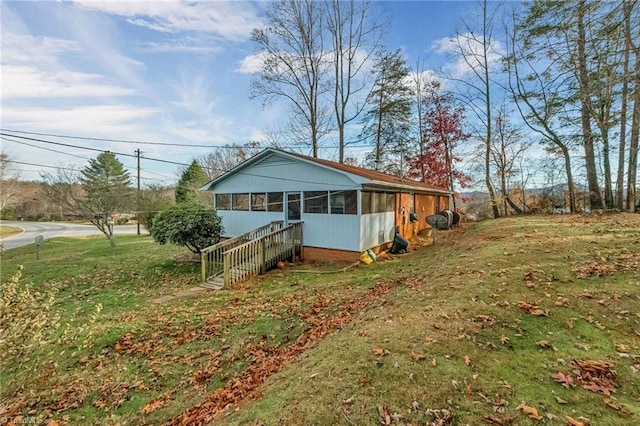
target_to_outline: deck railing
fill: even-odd
[[[224,286],[228,287],[256,275],[263,273],[267,270],[276,266],[279,261],[293,259],[297,256],[303,259],[303,244],[302,223],[300,222],[270,233],[261,237],[225,251],[223,257]]]
[[[280,229],[284,226],[284,221],[273,221],[266,225],[236,237],[229,239],[208,247],[201,250],[201,278],[204,283],[210,278],[223,272],[224,262],[224,253],[229,250],[244,244],[249,241],[253,241]]]

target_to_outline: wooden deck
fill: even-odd
[[[296,257],[303,258],[303,245],[302,222],[283,227],[279,222],[274,222],[244,235],[215,245],[203,250],[201,254],[203,287],[214,289],[221,289],[246,280],[263,273],[275,267],[279,261],[292,260]],[[264,232],[268,229],[272,232]]]

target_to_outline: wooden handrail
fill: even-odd
[[[252,240],[258,239],[265,235],[283,228],[284,221],[273,221],[268,224],[236,237],[226,240],[205,248],[201,250],[201,278],[204,283],[210,278],[224,271],[223,257],[224,252]]]
[[[262,273],[276,266],[278,262],[294,258],[298,256],[302,259],[303,252],[302,229],[302,222],[298,222],[265,235],[258,239],[249,241],[225,251],[223,257],[224,286],[227,287]]]

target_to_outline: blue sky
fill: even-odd
[[[1,128],[21,131],[100,138],[182,144],[201,144],[211,146],[265,140],[265,132],[286,117],[287,108],[279,102],[263,108],[261,101],[249,99],[249,85],[252,75],[246,67],[255,51],[250,39],[250,31],[261,24],[266,3],[237,1],[233,2],[120,2],[25,2],[3,1],[1,5],[2,32],[1,57],[2,65]],[[477,7],[475,2],[381,1],[374,5],[390,24],[382,42],[390,49],[401,48],[410,66],[422,59],[425,69],[456,68],[441,47],[453,34],[461,18]],[[33,146],[1,140],[2,149],[15,160],[37,164],[83,166],[98,152],[23,140]],[[57,138],[50,136],[26,135],[33,138],[131,154],[139,147],[145,156],[183,163],[212,150],[205,148],[158,146]],[[146,182],[172,184],[179,166],[143,160],[142,167]],[[25,178],[38,179],[40,167],[20,165]],[[119,157],[131,172],[135,167],[135,158]],[[63,151],[77,156],[64,155],[50,150]],[[333,159],[329,149],[323,156]]]

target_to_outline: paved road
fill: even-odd
[[[1,221],[2,225],[17,227],[23,229],[22,233],[0,240],[4,246],[5,250],[23,246],[34,243],[35,237],[40,234],[46,239],[57,237],[67,237],[93,235],[103,235],[94,225],[84,225],[62,222],[41,222],[15,221]],[[119,225],[115,227],[115,235],[126,234],[135,234],[137,231],[137,225]],[[148,232],[141,226],[141,233],[145,234]]]

